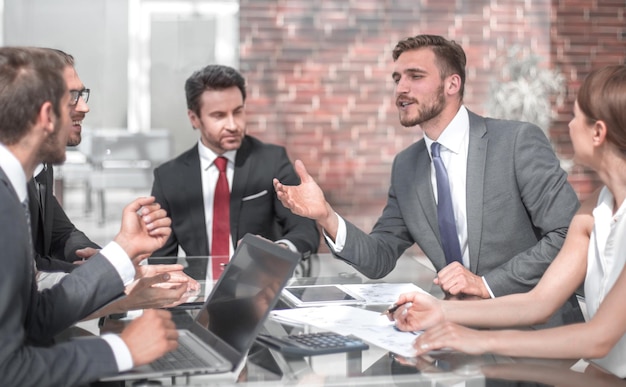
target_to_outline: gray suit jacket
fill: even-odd
[[[284,147],[264,143],[251,136],[246,135],[236,156],[230,203],[230,228],[234,244],[247,233],[257,234],[271,240],[286,239],[292,242],[305,256],[316,252],[319,246],[319,233],[314,221],[296,215],[284,207],[275,195],[272,180],[275,176],[286,184],[299,184],[299,180],[288,158]],[[162,248],[152,254],[156,257],[177,255],[178,246],[182,247],[187,256],[206,256],[210,254],[205,219],[199,153],[196,145],[176,158],[155,169],[152,194],[167,212],[172,221],[172,235]]]
[[[118,372],[117,365],[109,345],[100,338],[81,339],[49,347],[42,347],[41,343],[48,342],[54,336],[121,294],[125,288],[115,269],[106,258],[98,254],[68,276],[57,286],[39,293],[36,288],[33,253],[25,213],[11,184],[4,171],[0,168],[0,263],[0,351],[0,373],[3,385],[20,386],[67,386],[83,384]]]
[[[470,130],[467,166],[467,212],[470,270],[477,275],[484,276],[495,296],[528,291],[537,283],[562,246],[569,224],[580,204],[547,139],[541,130],[533,124],[484,118],[469,112]],[[367,235],[348,222],[346,246],[337,256],[353,265],[368,277],[379,278],[389,273],[402,253],[415,242],[439,271],[446,263],[439,236],[436,206],[430,176],[431,161],[423,138],[398,154],[394,161],[387,204],[371,233]]]

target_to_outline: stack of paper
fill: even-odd
[[[372,283],[370,284],[346,284],[341,285],[364,299],[366,304],[392,304],[397,300],[400,294],[411,292],[421,292],[427,294],[428,293],[413,283]]]

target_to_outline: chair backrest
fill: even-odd
[[[108,168],[153,168],[166,161],[171,158],[172,144],[171,136],[168,130],[162,129],[158,129],[147,132],[135,133],[131,133],[125,130],[115,129],[100,129],[92,133],[91,146],[90,152],[88,155],[92,164],[97,167]]]
[[[90,133],[90,149],[86,153],[90,163],[93,167],[94,172],[91,178],[92,185],[95,189],[118,188],[149,188],[152,183],[152,171],[160,164],[170,159],[173,147],[170,131],[163,129],[156,129],[149,132],[131,133],[123,129],[99,129]]]

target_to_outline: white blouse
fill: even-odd
[[[626,201],[621,204],[617,212],[613,215],[613,196],[605,186],[600,193],[597,205],[593,211],[594,221],[594,227],[590,237],[587,272],[585,282],[585,296],[587,309],[590,317],[594,316],[600,305],[619,277],[626,262]],[[605,358],[591,360],[600,366],[622,378],[626,377],[626,334],[616,344]]]

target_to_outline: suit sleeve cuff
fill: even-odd
[[[132,262],[124,250],[116,242],[112,241],[103,248],[100,252],[114,267],[118,273],[125,286],[129,285],[134,280],[135,274],[135,269]]]
[[[488,291],[491,298],[495,298],[495,296],[489,286],[484,276],[481,277],[484,284]]]
[[[336,237],[334,242],[326,233],[324,229],[323,231],[324,238],[325,238],[330,248],[336,253],[340,253],[343,249],[345,245],[347,230],[345,222],[336,212],[335,214],[338,220],[338,228]]]
[[[133,367],[132,355],[131,355],[130,351],[122,339],[118,335],[110,334],[106,334],[101,336],[102,339],[106,341],[111,348],[115,358],[118,368],[119,372],[123,372],[132,369]]]

